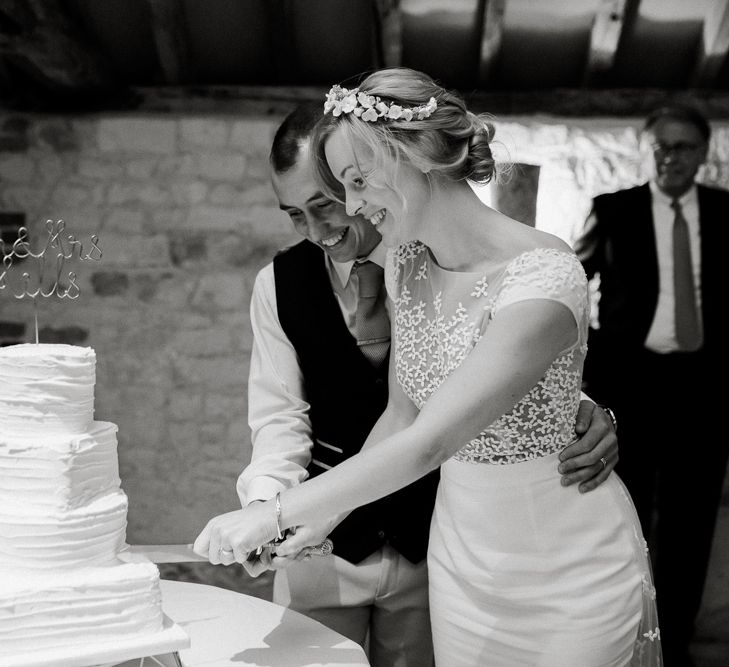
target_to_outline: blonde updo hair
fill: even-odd
[[[481,184],[490,182],[495,174],[496,166],[491,150],[491,143],[495,131],[489,116],[475,114],[468,111],[461,96],[445,89],[424,73],[407,68],[396,67],[379,70],[366,77],[358,86],[360,91],[406,108],[411,108],[426,104],[432,96],[437,101],[437,109],[428,117],[421,120],[387,119],[380,118],[373,122],[365,121],[351,113],[343,113],[337,117],[327,113],[317,125],[312,140],[316,176],[329,195],[341,197],[341,186],[329,169],[324,152],[325,142],[337,128],[343,128],[352,146],[363,145],[370,149],[378,167],[387,158],[398,160],[403,156],[422,172],[431,176],[453,181],[469,180]]]

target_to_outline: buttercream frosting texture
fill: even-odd
[[[83,646],[87,643],[159,632],[163,627],[158,568],[148,561],[125,563],[117,555],[126,544],[127,496],[121,488],[118,469],[116,424],[94,420],[95,352],[89,347],[41,344],[0,347],[0,655],[16,655],[56,647]]]

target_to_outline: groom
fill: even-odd
[[[385,251],[372,224],[362,216],[348,217],[343,205],[324,196],[309,169],[309,140],[315,124],[323,116],[321,103],[301,105],[288,116],[276,132],[270,156],[272,183],[280,205],[304,240],[278,254],[256,277],[250,311],[254,337],[249,382],[249,422],[252,430],[253,452],[250,464],[240,475],[237,488],[242,505],[272,498],[279,491],[312,477],[357,453],[386,404],[389,327],[382,273]],[[254,577],[269,568],[275,569],[273,601],[310,616],[367,647],[372,667],[426,666],[432,664],[426,561],[429,525],[438,479],[437,470],[413,484],[376,502],[354,510],[339,525],[306,526],[287,539],[273,556],[269,550],[243,565]],[[617,442],[611,422],[592,402],[582,401],[575,430],[584,437],[563,452],[563,485],[581,482],[580,490],[587,491],[604,481],[617,461]],[[325,537],[334,548],[330,557]],[[369,312],[363,313],[363,302],[369,303]]]

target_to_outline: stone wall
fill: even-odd
[[[191,542],[212,515],[236,508],[235,479],[250,457],[246,386],[251,339],[248,307],[254,276],[279,248],[296,240],[286,216],[279,211],[267,177],[267,151],[281,115],[255,112],[236,116],[148,113],[49,116],[0,114],[0,213],[23,213],[36,242],[43,238],[46,219],[64,219],[68,230],[89,248],[91,234],[98,234],[103,259],[74,265],[81,294],[77,300],[44,299],[38,303],[40,340],[90,345],[97,351],[96,418],[118,423],[121,477],[130,500],[128,538],[133,543]],[[585,218],[591,195],[640,182],[646,173],[637,156],[636,120],[570,120],[508,117],[496,123],[502,158],[540,167],[529,172],[539,178],[535,225],[571,240]],[[725,493],[704,606],[702,632],[729,642],[729,500]],[[271,577],[249,580],[239,567],[227,569],[198,565],[161,568],[164,575],[205,581],[268,597]],[[33,306],[29,300],[17,300],[0,291],[0,344],[34,339]],[[729,128],[717,124],[711,162],[702,178],[729,187],[726,169],[729,146]],[[536,178],[510,190],[534,189]],[[531,204],[525,215],[533,218]]]

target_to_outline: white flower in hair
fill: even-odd
[[[403,110],[401,106],[393,104],[389,108],[387,114],[387,118],[392,119],[397,119],[401,117]]]
[[[428,118],[437,108],[437,100],[432,96],[426,104],[410,108],[391,102],[383,101],[380,97],[371,95],[356,88],[352,90],[336,85],[327,93],[324,108],[324,114],[331,113],[335,118],[343,114],[351,113],[356,117],[368,122],[375,122],[380,119],[389,120],[401,120],[410,121],[414,118],[420,120]]]

